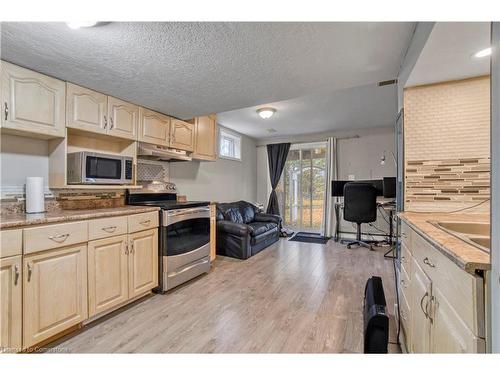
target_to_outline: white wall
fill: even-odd
[[[246,200],[250,202],[256,202],[257,196],[257,159],[256,144],[255,140],[249,137],[242,135],[242,160],[238,161],[223,159],[219,159],[214,162],[201,162],[197,161],[187,162],[170,162],[170,181],[176,184],[179,194],[186,195],[188,200],[205,200],[221,202],[225,202],[241,200]]]
[[[1,179],[0,184],[2,191],[2,198],[9,193],[13,193],[18,194],[23,192],[26,176],[43,177],[46,186],[48,186],[48,171],[49,167],[48,148],[48,142],[45,140],[2,134],[1,137],[1,168],[0,173]]]

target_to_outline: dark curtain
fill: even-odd
[[[290,143],[283,143],[279,144],[273,144],[267,145],[268,160],[269,164],[269,169],[272,191],[270,195],[268,204],[266,212],[272,214],[280,215],[279,209],[279,205],[276,190],[282,173],[284,168],[287,157],[290,147]]]

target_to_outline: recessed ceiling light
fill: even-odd
[[[94,26],[98,23],[94,21],[85,21],[83,22],[66,22],[67,26],[72,29],[78,29],[84,27],[86,28]]]
[[[479,58],[490,56],[492,52],[492,49],[493,48],[489,47],[482,50],[481,50],[474,54],[474,57]]]
[[[263,119],[267,119],[273,116],[276,111],[276,109],[269,107],[264,107],[266,108],[261,108],[257,110],[258,115]]]

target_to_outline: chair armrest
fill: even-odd
[[[259,222],[272,222],[278,224],[280,224],[282,220],[282,218],[278,215],[263,213],[256,213],[254,217],[254,221]]]
[[[253,229],[247,225],[233,222],[225,220],[222,220],[217,222],[217,229],[225,232],[231,234],[239,236],[245,236],[252,232]]]

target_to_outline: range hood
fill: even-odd
[[[138,158],[144,159],[166,161],[190,161],[193,159],[188,155],[186,151],[176,150],[161,146],[153,145],[145,143],[140,142],[138,146],[138,152],[137,154]]]

